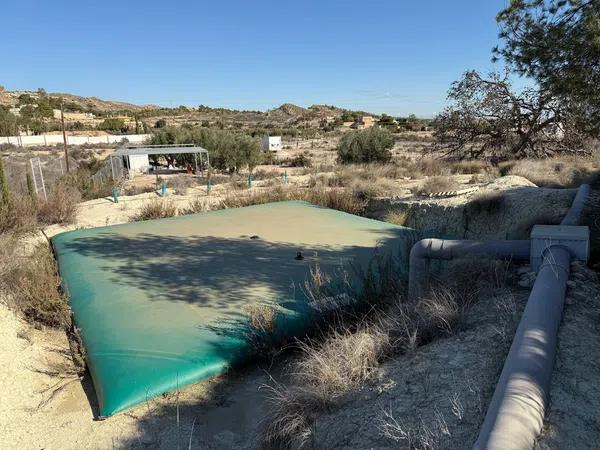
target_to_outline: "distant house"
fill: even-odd
[[[262,136],[262,144],[263,150],[276,152],[282,150],[282,140],[281,136]]]
[[[371,116],[363,116],[359,118],[357,118],[357,119],[350,127],[354,129],[360,130],[370,128],[374,126],[376,122],[375,118]]]

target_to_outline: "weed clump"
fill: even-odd
[[[132,222],[156,219],[166,218],[175,216],[177,213],[177,208],[171,201],[162,199],[155,199],[143,205],[139,212],[134,215],[131,219]]]
[[[8,267],[2,278],[1,286],[8,294],[9,306],[23,315],[30,323],[66,329],[70,323],[70,310],[66,297],[60,292],[60,281],[55,260],[47,244],[39,244],[27,258],[17,258],[15,262]]]
[[[350,315],[339,314],[334,325],[315,338],[302,341],[297,345],[300,354],[290,368],[290,380],[287,385],[271,383],[269,401],[271,409],[263,430],[263,443],[269,448],[305,448],[310,445],[315,421],[319,414],[340,404],[349,392],[358,390],[376,374],[381,363],[393,355],[413,352],[420,346],[437,339],[453,335],[467,326],[467,313],[479,297],[476,287],[486,283],[495,286],[503,284],[508,278],[510,272],[506,263],[492,262],[482,270],[480,261],[476,272],[471,262],[461,263],[454,262],[441,277],[432,284],[429,292],[419,303],[407,302],[397,284],[397,272],[386,269],[387,265],[383,265],[379,275],[367,274],[363,282],[366,289],[365,297],[357,303],[369,304],[370,308],[361,312],[356,310]],[[326,292],[321,285],[322,277],[317,278],[318,292]]]
[[[81,195],[78,190],[69,186],[62,184],[58,184],[56,188],[48,195],[48,199],[39,203],[38,218],[41,223],[46,224],[66,224],[75,222],[79,202],[81,201]]]

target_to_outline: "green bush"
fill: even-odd
[[[112,118],[108,118],[98,125],[98,129],[108,131],[114,132],[121,133],[127,132],[128,128],[124,121],[121,119]]]
[[[392,156],[390,151],[394,144],[394,138],[389,130],[373,127],[366,130],[348,132],[341,137],[337,148],[338,158],[339,162],[345,164],[378,162],[385,163],[390,161]]]

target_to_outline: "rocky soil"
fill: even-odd
[[[556,224],[560,221],[570,206],[576,191],[572,189],[555,189],[539,188],[526,179],[518,176],[506,176],[480,186],[480,189],[470,194],[444,198],[376,198],[371,200],[367,208],[367,214],[372,217],[383,218],[390,212],[405,213],[407,218],[406,226],[420,230],[425,235],[440,237],[467,239],[526,239],[533,224]]]

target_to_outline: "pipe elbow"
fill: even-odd
[[[431,244],[432,239],[422,239],[415,243],[412,247],[410,253],[410,260],[413,260],[417,258],[424,258],[429,255],[432,243]]]

